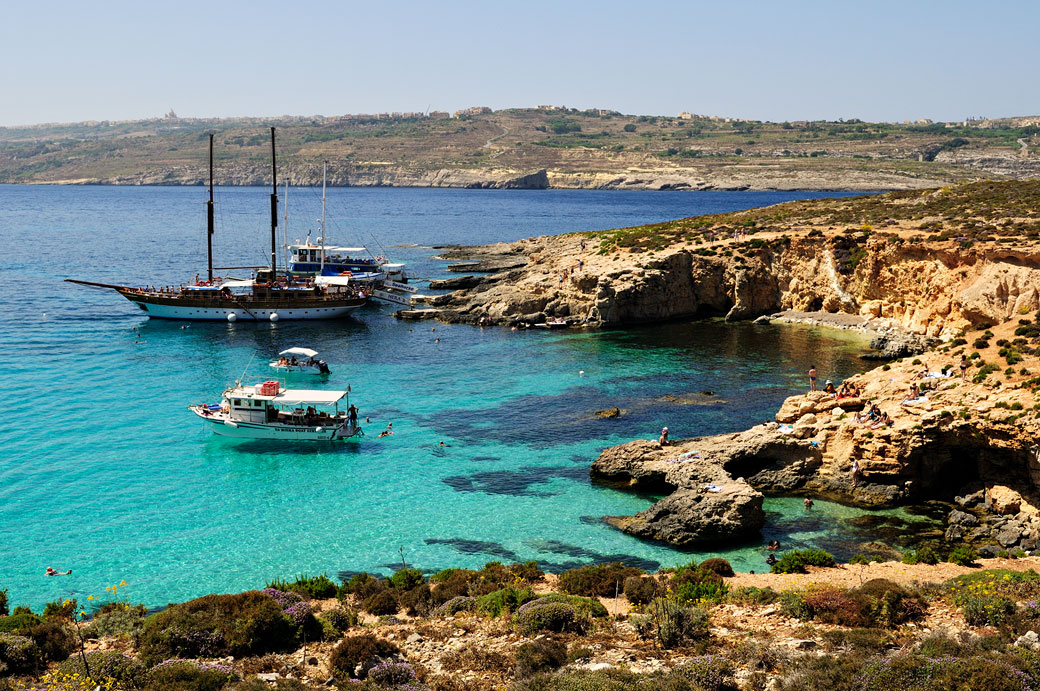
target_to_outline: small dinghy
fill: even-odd
[[[269,363],[270,367],[281,372],[320,375],[330,375],[330,370],[326,362],[317,358],[318,352],[312,349],[300,347],[292,347],[280,352],[278,360]]]

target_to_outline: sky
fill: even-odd
[[[937,120],[1040,114],[1040,92],[1034,87],[1040,61],[1036,35],[1040,20],[1040,2],[962,1],[785,2],[528,0],[517,2],[443,0],[376,2],[313,0],[304,3],[226,0],[153,2],[7,0],[0,14],[0,126],[158,117],[173,109],[181,117],[316,115],[459,109],[480,104],[496,109],[551,104],[579,108],[608,108],[630,114],[673,115],[682,112],[774,121],[857,118],[869,121]]]

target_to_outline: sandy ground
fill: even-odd
[[[1040,571],[1040,557],[1026,557],[1018,559],[978,559],[979,567],[963,567],[948,563],[911,565],[898,562],[888,562],[865,564],[841,564],[833,568],[819,568],[809,567],[810,573],[802,574],[739,573],[725,581],[731,587],[770,587],[775,590],[801,589],[813,584],[826,584],[842,587],[855,587],[874,578],[885,578],[900,584],[921,583],[940,583],[953,577],[986,569],[1003,568],[1018,571],[1032,569]]]

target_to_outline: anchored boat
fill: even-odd
[[[136,305],[151,317],[184,320],[262,321],[332,319],[346,316],[367,302],[371,290],[346,277],[298,277],[278,271],[276,236],[278,201],[275,150],[275,128],[271,127],[273,185],[271,200],[271,267],[258,269],[252,278],[243,280],[228,280],[213,276],[212,236],[214,232],[213,171],[213,135],[210,135],[209,156],[209,200],[207,204],[207,232],[208,274],[206,280],[199,280],[198,274],[190,285],[167,287],[133,287],[70,279],[65,281],[88,286],[112,289]]]
[[[269,362],[269,366],[279,372],[324,375],[330,375],[330,370],[326,362],[316,358],[318,352],[312,349],[300,347],[292,347],[280,352],[278,360]]]
[[[357,408],[349,404],[347,391],[334,391],[284,388],[278,381],[267,381],[261,384],[244,386],[238,383],[223,392],[221,404],[199,404],[188,406],[190,410],[200,418],[218,435],[240,439],[305,441],[330,441],[364,436],[358,423]]]

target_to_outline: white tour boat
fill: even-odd
[[[305,374],[326,375],[330,374],[330,370],[326,362],[316,358],[318,352],[312,349],[300,347],[292,347],[280,352],[278,360],[269,362],[270,367],[280,372]]]
[[[189,406],[190,410],[205,422],[216,434],[241,439],[304,441],[329,441],[364,436],[358,422],[357,409],[348,403],[348,391],[332,391],[283,388],[277,380],[255,385],[242,385],[238,382],[223,393],[221,404],[198,404]]]

